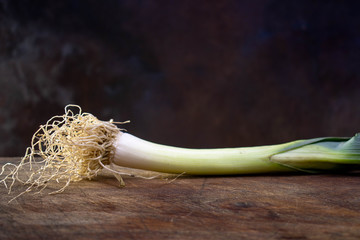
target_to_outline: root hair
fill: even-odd
[[[113,146],[113,142],[118,134],[121,134],[120,129],[116,126],[112,120],[105,122],[88,113],[83,113],[81,108],[76,105],[67,105],[65,108],[65,114],[60,116],[53,117],[49,120],[36,131],[32,138],[31,147],[27,148],[25,155],[19,164],[8,163],[2,166],[0,176],[4,177],[0,180],[8,189],[10,193],[14,184],[19,182],[27,186],[26,190],[17,196],[36,190],[39,192],[48,186],[50,182],[62,183],[61,188],[50,193],[55,193],[62,192],[71,182],[75,182],[84,179],[93,179],[103,167],[109,164],[114,151]],[[19,173],[25,171],[28,175],[21,174]]]

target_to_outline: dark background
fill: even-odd
[[[326,136],[350,136],[359,131],[360,113],[360,12],[358,1],[272,0],[238,1],[181,0],[177,1],[139,0],[90,0],[86,1],[74,0],[55,1],[33,0],[0,0],[0,156],[22,156],[34,131],[53,115],[62,114],[65,104],[74,103],[81,105],[84,111],[89,112],[104,120],[112,118],[117,121],[132,120],[126,127],[130,133],[155,142],[185,147],[228,147],[273,144],[303,138]]]

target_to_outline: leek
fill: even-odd
[[[67,105],[65,109],[65,114],[53,117],[34,134],[31,144],[21,162],[17,165],[10,163],[4,165],[0,174],[4,177],[0,180],[11,192],[11,187],[18,181],[28,186],[24,192],[45,188],[51,182],[64,183],[56,192],[61,192],[72,182],[94,178],[104,168],[110,170],[122,182],[121,175],[129,173],[117,171],[116,166],[168,173],[198,175],[223,175],[256,174],[278,172],[319,172],[341,170],[351,171],[358,169],[360,162],[360,135],[358,134],[351,138],[343,137],[327,137],[302,140],[281,144],[265,146],[209,149],[191,149],[167,146],[146,141],[136,137],[118,128],[113,121],[101,121],[89,113],[82,113],[81,108],[75,105]],[[24,180],[21,176],[20,171],[28,171],[28,175]],[[70,109],[77,108],[75,112]]]

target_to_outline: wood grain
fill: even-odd
[[[126,187],[119,189],[117,179],[103,175],[94,181],[82,181],[71,185],[65,192],[55,195],[42,194],[38,195],[27,194],[8,204],[10,197],[3,186],[0,187],[0,239],[174,239],[343,239],[360,239],[360,178],[358,174],[351,175],[282,175],[215,177],[181,177],[172,182],[161,179],[146,180],[137,178],[126,178]],[[9,161],[16,162],[19,158],[0,158],[0,166]],[[17,186],[14,190],[19,191],[22,186]]]

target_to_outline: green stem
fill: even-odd
[[[359,167],[360,159],[360,135],[356,134],[353,138],[319,138],[320,141],[300,147],[274,155],[270,159],[271,161],[301,170],[316,172],[320,170],[336,170],[352,168],[354,170]]]

